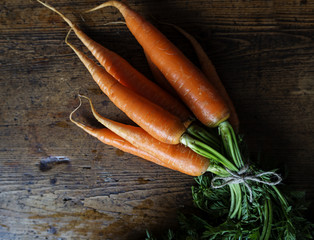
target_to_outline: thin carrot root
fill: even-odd
[[[79,106],[77,107],[71,112],[69,117],[71,122],[73,123],[79,127],[92,136],[97,138],[99,140],[105,144],[110,145],[119,149],[123,151],[142,158],[149,161],[164,167],[166,167],[166,164],[159,159],[136,147],[125,140],[110,130],[106,128],[99,129],[88,126],[82,123],[78,122],[73,119],[73,114],[81,107],[82,103],[81,97],[82,98],[83,96],[78,94],[79,98]]]
[[[49,9],[56,13],[60,16],[61,16],[64,21],[72,28],[76,26],[66,17],[60,12],[55,8],[51,6],[50,5],[45,3],[40,0],[36,0],[40,3]]]
[[[127,24],[123,21],[116,21],[114,22],[110,22],[103,24],[103,26],[112,25],[117,25],[122,24],[120,25],[125,25]]]
[[[68,38],[69,38],[71,31],[72,33],[72,28],[70,28],[65,38],[65,43],[69,46],[71,47],[72,45],[68,42]]]
[[[166,167],[190,175],[194,176],[198,176],[204,174],[207,170],[209,168],[210,162],[207,158],[201,156],[190,149],[181,144],[174,145],[161,142],[151,136],[140,127],[132,126],[116,122],[106,118],[100,115],[95,109],[90,98],[81,95],[80,97],[87,99],[89,101],[93,115],[99,122],[116,134],[130,143],[137,148],[157,158],[164,163]]]

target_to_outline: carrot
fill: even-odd
[[[160,70],[177,92],[182,99],[198,119],[204,124],[208,126],[214,127],[219,125],[219,123],[225,121],[229,116],[229,110],[226,104],[215,88],[209,82],[202,72],[189,61],[178,48],[173,45],[167,38],[141,16],[126,5],[120,2],[114,1],[108,1],[88,11],[89,12],[105,7],[110,6],[116,7],[124,17],[127,26],[153,62]]]
[[[68,42],[66,37],[66,42],[73,50],[77,55],[88,70],[97,84],[98,84],[101,89],[117,107],[121,110],[131,119],[155,138],[163,142],[171,144],[178,144],[182,135],[186,130],[186,128],[179,118],[173,115],[159,106],[155,104],[121,84],[101,67]]]
[[[91,101],[88,97],[82,96],[88,100],[90,104],[92,112],[94,116],[99,122],[112,131],[124,139],[137,148],[142,150],[153,156],[163,162],[164,166],[177,171],[193,176],[198,176],[203,174],[209,169],[210,165],[210,161],[206,158],[201,156],[190,149],[181,144],[173,145],[164,143],[159,141],[151,136],[141,128],[116,122],[101,116],[96,111]]]
[[[166,23],[162,23],[173,27],[177,30],[188,39],[195,51],[201,66],[201,68],[203,72],[208,79],[218,91],[219,93],[224,99],[230,111],[230,116],[228,120],[236,131],[238,131],[239,127],[239,119],[233,103],[228,94],[220,78],[219,77],[215,68],[208,56],[198,41],[190,34],[181,28],[173,24]]]
[[[165,167],[165,163],[163,162],[157,158],[138,148],[128,142],[110,130],[106,128],[97,129],[78,122],[74,120],[73,119],[73,115],[80,107],[82,103],[80,98],[79,97],[80,102],[79,106],[71,112],[70,117],[69,117],[71,121],[72,122],[79,127],[92,136],[95,137],[102,142],[107,145],[109,145],[117,148],[123,151],[134,155],[142,158],[149,161]]]
[[[152,102],[158,105],[172,113],[180,118],[183,122],[187,121],[189,123],[192,118],[191,113],[183,104],[161,88],[157,85],[148,79],[142,74],[129,64],[127,61],[117,54],[104,47],[90,38],[74,24],[60,12],[53,7],[38,0],[36,0],[62,17],[67,24],[72,28],[77,36],[99,62],[106,70],[106,71],[122,84],[148,99]]]
[[[153,75],[155,80],[159,85],[160,86],[169,93],[174,96],[177,96],[177,94],[166,78],[164,76],[162,73],[151,60],[149,56],[144,51],[146,59],[151,71]]]

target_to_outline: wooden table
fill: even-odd
[[[183,206],[192,206],[190,187],[194,182],[193,178],[158,166],[105,145],[88,135],[69,121],[69,114],[78,104],[77,94],[81,93],[91,97],[100,113],[114,120],[126,123],[131,123],[101,92],[77,57],[64,42],[68,27],[58,16],[35,1],[11,0],[2,0],[0,7],[0,175],[0,239],[143,239],[146,229],[156,232],[176,225],[176,211]],[[201,43],[211,58],[239,113],[242,131],[248,142],[253,157],[261,151],[264,158],[269,160],[269,168],[287,166],[290,172],[284,182],[299,190],[306,190],[310,201],[314,196],[313,124],[314,42],[314,2],[309,0],[290,0],[216,1],[212,0],[174,1],[130,0],[129,4],[136,10],[154,22],[158,20],[176,24],[194,35]],[[48,1],[76,23],[95,40],[120,54],[134,66],[149,77],[152,77],[140,47],[124,25],[104,25],[109,22],[121,20],[121,15],[113,8],[104,9],[91,14],[82,14],[83,11],[97,5],[102,2],[93,0],[77,1],[60,0]],[[161,30],[182,49],[197,64],[196,58],[188,42],[175,30],[163,25],[158,25]],[[65,156],[69,161],[40,169],[40,162],[50,156]],[[71,35],[70,42],[87,52],[75,36]],[[80,111],[81,116],[91,116],[86,103]],[[311,204],[309,215],[311,219],[314,212]]]

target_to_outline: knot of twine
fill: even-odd
[[[230,170],[226,168],[226,170],[230,175],[231,176],[223,177],[219,177],[217,176],[212,179],[211,183],[211,187],[215,189],[221,188],[227,185],[232,184],[238,184],[243,183],[248,190],[250,197],[249,201],[252,203],[253,201],[253,194],[252,189],[248,182],[249,181],[257,182],[263,184],[270,185],[270,186],[279,184],[282,180],[282,179],[279,174],[278,174],[274,172],[264,172],[257,174],[253,175],[249,175],[248,173],[249,165],[246,165],[241,169],[237,172],[230,171]],[[276,177],[278,181],[266,181],[261,178],[261,177],[266,175],[268,175],[271,177]],[[223,180],[223,182],[218,184],[214,183],[218,180]]]

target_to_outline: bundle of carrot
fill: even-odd
[[[207,213],[207,218],[181,216],[184,228],[175,234],[171,231],[168,237],[199,239],[197,238],[218,239],[294,239],[299,236],[310,237],[311,224],[299,215],[298,209],[291,208],[288,197],[280,192],[276,185],[281,182],[281,177],[273,171],[264,172],[256,168],[253,164],[249,165],[239,146],[241,141],[237,134],[239,123],[235,109],[211,62],[197,41],[190,35],[180,28],[173,26],[190,40],[200,60],[202,72],[172,43],[156,28],[128,6],[121,2],[110,1],[88,11],[91,12],[104,7],[111,6],[117,8],[124,17],[126,25],[142,47],[155,76],[170,84],[167,88],[175,91],[175,97],[145,77],[120,56],[92,40],[65,16],[53,7],[38,0],[38,1],[61,16],[71,28],[66,38],[66,42],[73,50],[88,70],[101,89],[117,107],[127,114],[138,126],[131,126],[110,120],[97,113],[90,98],[80,95],[80,105],[70,115],[70,120],[79,127],[101,141],[160,165],[196,177],[199,187],[193,188],[193,196],[196,205]],[[105,128],[97,129],[78,122],[73,119],[73,114],[81,105],[81,97],[89,101],[93,115]],[[100,66],[70,43],[67,39],[72,29],[101,65]],[[206,172],[215,174],[209,176]],[[178,95],[181,100],[175,99]],[[152,238],[148,233],[148,238]]]

